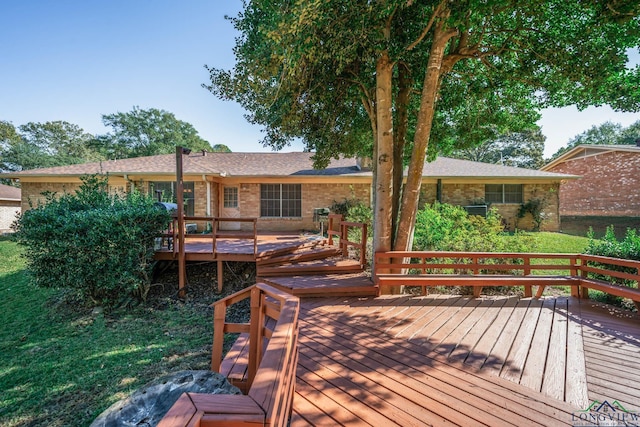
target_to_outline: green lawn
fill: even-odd
[[[531,252],[550,253],[581,253],[587,248],[589,238],[559,233],[545,232],[540,232],[538,233],[529,233],[529,237],[531,238]]]
[[[185,304],[167,298],[160,308],[140,307],[133,309],[121,309],[108,314],[92,314],[92,309],[62,290],[39,289],[31,285],[24,271],[24,262],[15,243],[2,239],[0,243],[0,321],[3,327],[0,331],[0,424],[7,427],[20,425],[41,426],[86,426],[101,412],[110,405],[146,383],[168,372],[184,369],[208,369],[212,336],[211,316],[213,311],[204,304]]]

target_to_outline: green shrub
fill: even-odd
[[[469,215],[462,207],[445,204],[435,203],[431,205],[427,205],[417,213],[413,249],[420,251],[463,251],[486,252],[520,252],[528,250],[525,240],[516,235],[516,238],[506,238],[501,217],[495,209],[490,209],[486,218],[475,215]]]
[[[593,229],[588,233],[589,241],[585,254],[596,255],[621,259],[640,260],[640,237],[635,229],[627,229],[624,239],[620,242],[616,237],[613,226],[608,226],[603,238],[598,240],[594,238]],[[596,299],[603,302],[633,309],[633,303],[617,296],[593,291],[589,293]],[[596,279],[603,280],[625,286],[636,287],[637,284],[633,281],[593,273],[589,273],[589,277]],[[589,261],[588,265],[605,268],[609,270],[617,271],[635,274],[637,269],[633,268]]]
[[[36,285],[48,288],[66,287],[75,289],[98,304],[113,305],[133,296],[144,300],[150,287],[150,275],[153,264],[153,249],[154,239],[170,220],[168,213],[155,207],[151,198],[136,192],[125,195],[109,195],[106,177],[93,175],[83,178],[81,188],[74,194],[64,194],[57,198],[52,194],[46,194],[46,204],[32,208],[24,213],[16,223],[16,240],[24,246],[28,269]]]

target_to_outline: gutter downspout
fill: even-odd
[[[206,184],[206,216],[211,216],[211,183],[207,180],[205,175],[203,173],[202,177]]]

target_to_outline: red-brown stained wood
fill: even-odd
[[[541,405],[537,405],[531,400],[531,396],[521,402],[521,406],[514,402],[507,403],[503,399],[510,399],[518,395],[512,387],[503,393],[489,383],[484,384],[491,389],[489,393],[477,384],[473,385],[467,383],[470,379],[477,380],[477,377],[471,376],[457,369],[450,373],[445,365],[432,358],[424,359],[419,346],[415,346],[403,340],[391,339],[379,336],[375,331],[375,323],[370,327],[363,323],[350,320],[350,316],[346,314],[337,318],[327,319],[327,333],[320,335],[323,340],[327,340],[328,347],[336,350],[336,340],[341,339],[345,348],[342,352],[346,358],[355,358],[352,350],[345,350],[356,345],[367,356],[356,359],[368,365],[374,360],[388,365],[386,369],[377,368],[373,366],[365,372],[393,373],[397,370],[411,372],[415,369],[419,371],[411,374],[410,378],[417,378],[426,375],[429,380],[423,384],[433,384],[434,378],[441,378],[442,382],[437,387],[439,391],[448,384],[457,390],[457,399],[448,399],[452,405],[458,405],[460,401],[467,402],[475,400],[477,405],[492,405],[490,401],[499,402],[502,410],[494,408],[484,414],[474,414],[474,416],[489,416],[494,413],[501,414],[503,409],[508,407],[513,411],[517,412],[524,411],[526,420],[519,418],[521,414],[511,415],[504,415],[505,419],[515,416],[513,425],[532,425],[531,418],[540,417],[542,425],[565,425],[569,422],[561,422],[559,418],[555,419],[552,417],[559,414],[554,407],[560,404],[555,401],[546,401]],[[319,312],[310,319],[306,313],[302,317],[312,322],[302,327],[303,332],[308,326],[315,330],[323,325]],[[342,323],[340,335],[332,326],[336,320]],[[395,384],[404,384],[411,379],[405,378],[401,380],[389,381]],[[390,352],[383,350],[387,346],[393,346],[394,350]],[[419,399],[419,394],[411,393],[411,396]],[[371,329],[372,334],[368,333],[363,335],[364,331]],[[471,392],[475,398],[464,395]],[[361,337],[356,341],[354,333]],[[550,402],[555,402],[549,407],[545,406]],[[570,418],[566,410],[566,405],[564,415]],[[302,340],[303,345],[307,345],[305,340]],[[494,376],[494,381],[499,381]],[[539,398],[544,401],[544,396]],[[446,414],[454,410],[450,409]],[[520,408],[515,411],[514,407]],[[454,379],[457,375],[461,376]]]
[[[161,421],[157,425],[157,427],[165,427],[188,426],[189,424],[196,415],[198,410],[192,401],[188,393],[183,393],[165,415]]]
[[[527,352],[524,356],[522,367],[522,375],[519,383],[527,387],[537,391],[541,390],[543,378],[547,361],[548,349],[550,345],[550,337],[552,329],[554,314],[555,299],[549,298],[544,301],[537,320],[537,324],[533,326],[532,337],[530,343],[523,343],[527,348]],[[540,351],[530,352],[531,347]],[[555,363],[556,361],[549,360],[549,363]]]
[[[565,397],[566,377],[567,363],[567,342],[569,322],[568,321],[568,302],[566,298],[555,298],[555,310],[553,310],[553,318],[548,346],[548,350],[546,359],[541,391],[545,394],[563,400]]]

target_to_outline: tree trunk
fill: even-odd
[[[405,64],[401,63],[398,66],[398,85],[399,89],[395,104],[396,116],[396,126],[394,134],[393,180],[393,186],[392,233],[392,241],[395,241],[395,234],[397,230],[397,224],[400,207],[400,203],[402,191],[404,166],[404,152],[406,144],[407,131],[408,127],[408,109],[410,98],[412,80],[411,79],[409,70]]]
[[[392,202],[393,198],[392,187],[393,163],[393,127],[392,104],[392,76],[393,66],[387,52],[383,52],[376,64],[376,105],[377,127],[377,156],[374,160],[376,163],[375,186],[374,227],[374,252],[392,250]]]
[[[446,31],[444,23],[440,21],[435,27],[434,36],[423,86],[412,155],[409,166],[407,180],[403,190],[400,218],[395,241],[393,246],[394,250],[410,250],[411,248],[422,179],[422,175],[434,117],[437,98],[440,86],[445,48],[453,33]]]

